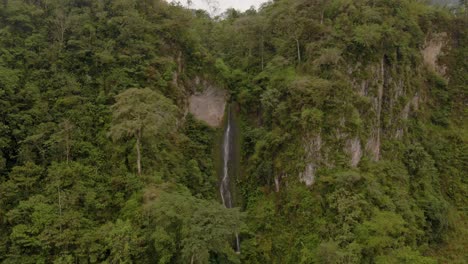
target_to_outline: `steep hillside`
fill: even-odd
[[[467,202],[466,167],[466,60],[466,17],[462,14],[454,16],[447,11],[430,7],[416,1],[298,1],[276,1],[257,12],[251,11],[241,14],[231,10],[223,21],[212,29],[219,35],[215,42],[217,54],[224,62],[219,61],[218,66],[244,118],[243,176],[240,182],[248,216],[249,233],[244,234],[245,253],[242,257],[246,263],[430,263],[437,259],[451,263],[462,263],[466,260],[464,250],[468,246],[461,238],[467,234],[464,206]]]
[[[190,26],[198,23],[191,11],[160,1],[33,1],[11,0],[2,2],[0,16],[0,263],[151,263],[186,262],[206,263],[211,254],[219,254],[220,258],[237,259],[230,245],[230,238],[240,225],[238,209],[225,210],[216,198],[217,180],[213,153],[216,131],[188,115],[188,97],[197,90],[194,80],[197,75],[209,80],[210,70],[210,56],[200,43],[200,33]]]
[[[0,263],[465,263],[468,231],[466,208],[468,203],[466,98],[468,71],[468,17],[463,7],[446,9],[415,0],[276,0],[262,6],[260,10],[229,11],[213,19],[205,11],[191,10],[160,0],[8,0],[0,4]],[[233,153],[236,160],[228,164],[220,148],[235,131],[235,138],[223,153]],[[239,208],[228,208],[219,184]],[[229,174],[228,165],[238,180],[226,183],[220,176]]]

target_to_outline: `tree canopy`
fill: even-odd
[[[445,5],[446,1],[392,0],[275,0],[244,12],[231,9],[214,18],[207,11],[186,9],[181,3],[158,0],[5,0],[0,2],[0,263],[356,263],[465,263],[468,231],[466,211],[468,191],[466,99],[468,24],[466,5]],[[231,182],[235,208],[223,208],[218,192],[223,127],[211,127],[190,114],[189,98],[214,88],[224,89],[236,126],[236,175]],[[240,239],[240,255],[233,250],[237,234]]]

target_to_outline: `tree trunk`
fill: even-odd
[[[137,171],[139,176],[141,176],[141,170],[142,172],[141,165],[141,158],[140,141],[140,135],[138,134],[136,139],[137,139],[136,145],[137,155]]]
[[[71,151],[70,142],[67,134],[66,143],[66,162],[68,165],[70,158],[70,149]]]
[[[183,70],[182,57],[182,53],[183,52],[179,51],[178,58],[177,57],[178,69],[178,73],[181,74]]]
[[[60,223],[59,227],[60,229],[60,233],[62,233],[62,211],[61,196],[60,185],[57,186],[58,194],[58,199],[59,209]]]
[[[74,127],[74,125],[67,119],[61,124],[63,125],[64,141],[65,145],[66,163],[68,164],[70,160],[71,155],[72,139],[72,131]]]
[[[262,34],[261,43],[261,68],[263,72],[264,69],[264,38]]]
[[[300,43],[298,38],[295,38],[297,48],[298,62],[301,63],[301,56],[300,47]]]
[[[276,175],[274,179],[275,183],[275,192],[277,192],[277,194],[280,190],[280,180],[278,175]]]

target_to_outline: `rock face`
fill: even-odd
[[[313,185],[316,180],[316,176],[318,169],[326,167],[331,168],[343,163],[343,160],[335,159],[337,153],[344,153],[349,167],[353,168],[358,167],[363,157],[373,161],[379,161],[381,157],[381,147],[383,139],[402,139],[406,128],[405,122],[413,110],[417,110],[420,96],[416,87],[412,87],[409,81],[414,74],[414,70],[409,68],[397,68],[401,66],[391,61],[388,57],[382,56],[381,60],[367,65],[358,64],[349,66],[349,84],[355,92],[355,96],[363,103],[354,105],[357,115],[341,115],[339,122],[335,123],[336,128],[333,132],[317,137],[306,137],[303,141],[305,148],[304,162],[299,174],[299,179],[308,186]],[[353,129],[347,127],[351,120],[359,120],[359,129]]]
[[[423,58],[426,65],[431,69],[443,75],[447,72],[445,67],[438,64],[438,58],[442,53],[442,48],[446,45],[447,39],[447,34],[444,32],[441,33],[433,34],[426,42],[423,50],[422,51]]]
[[[300,176],[301,181],[305,183],[307,187],[308,186],[312,186],[314,184],[315,180],[315,174],[316,168],[313,162],[307,164],[305,170]]]
[[[350,163],[351,167],[357,167],[363,155],[361,144],[361,143],[358,137],[356,137],[352,139],[348,139],[347,142],[346,150],[349,154],[351,158]]]
[[[226,91],[211,85],[203,85],[204,89],[200,92],[197,92],[189,97],[189,112],[195,116],[196,118],[205,122],[209,125],[213,127],[219,127],[222,123],[226,102],[227,95]]]
[[[334,167],[339,160],[333,160],[337,153],[345,152],[348,165],[352,168],[358,167],[361,160],[365,157],[372,161],[380,161],[382,140],[394,139],[398,140],[403,139],[407,129],[407,121],[413,113],[419,112],[420,104],[424,99],[424,93],[418,85],[411,81],[418,76],[420,72],[428,69],[437,73],[444,77],[446,68],[440,59],[450,45],[447,33],[441,32],[428,35],[420,51],[425,67],[419,67],[413,68],[384,54],[378,62],[367,64],[355,63],[348,66],[349,85],[353,88],[356,96],[364,105],[354,105],[362,125],[356,130],[351,131],[343,129],[349,121],[350,116],[343,116],[336,126],[335,130],[327,135],[317,136],[306,136],[303,140],[305,153],[298,178],[308,186],[312,186],[316,180],[317,171],[324,167]]]
[[[304,170],[299,176],[301,182],[303,182],[308,186],[312,186],[315,182],[315,173],[318,166],[316,165],[320,162],[321,158],[322,139],[320,134],[305,141],[305,146],[304,144],[305,149],[306,157],[305,156],[306,165]]]

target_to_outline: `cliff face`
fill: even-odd
[[[446,71],[446,67],[444,65],[440,65],[439,60],[438,62],[439,57],[443,55],[443,48],[446,46],[448,39],[447,33],[441,32],[442,33],[437,33],[427,38],[426,42],[422,51],[424,62],[430,69],[437,72],[442,75],[445,75]]]
[[[194,94],[189,97],[189,112],[195,116],[198,119],[205,122],[209,125],[213,127],[219,127],[222,123],[223,118],[225,109],[227,96],[226,91],[209,83],[208,81],[201,81],[198,77],[195,83],[200,87],[200,91],[196,91]]]
[[[220,23],[229,33],[219,40],[233,47],[219,50],[224,62],[220,67],[234,101],[240,104],[243,134],[242,151],[242,175],[237,183],[244,199],[251,233],[240,238],[254,254],[245,257],[248,263],[390,263],[411,262],[432,263],[425,248],[441,248],[450,229],[460,226],[449,219],[452,201],[466,201],[463,162],[466,151],[463,144],[466,131],[456,126],[454,115],[462,122],[466,97],[463,92],[466,86],[466,54],[466,20],[461,17],[451,19],[456,13],[412,0],[391,1],[381,0],[329,1],[277,0],[256,13],[232,14]],[[458,263],[452,259],[439,262]]]
[[[363,157],[373,161],[379,161],[381,157],[382,142],[386,140],[402,140],[407,130],[407,121],[410,116],[420,110],[421,101],[424,100],[423,95],[428,94],[425,85],[417,80],[428,71],[436,74],[443,78],[446,74],[448,68],[439,61],[444,54],[444,50],[449,49],[447,32],[430,34],[426,39],[420,51],[421,55],[420,61],[416,67],[411,68],[404,63],[392,62],[385,56],[381,58],[380,62],[361,66],[366,62],[346,66],[348,70],[348,85],[353,89],[353,96],[365,104],[355,104],[354,108],[358,111],[358,119],[362,121],[362,129],[349,133],[346,128],[350,117],[343,117],[338,128],[333,130],[333,135],[324,138],[319,135],[312,137],[307,137],[303,140],[305,148],[305,154],[303,158],[305,166],[299,176],[300,180],[310,187],[314,182],[317,169],[327,167],[334,167],[336,161],[326,158],[332,156],[333,151],[342,152],[346,157],[346,163],[351,167],[357,167]]]

